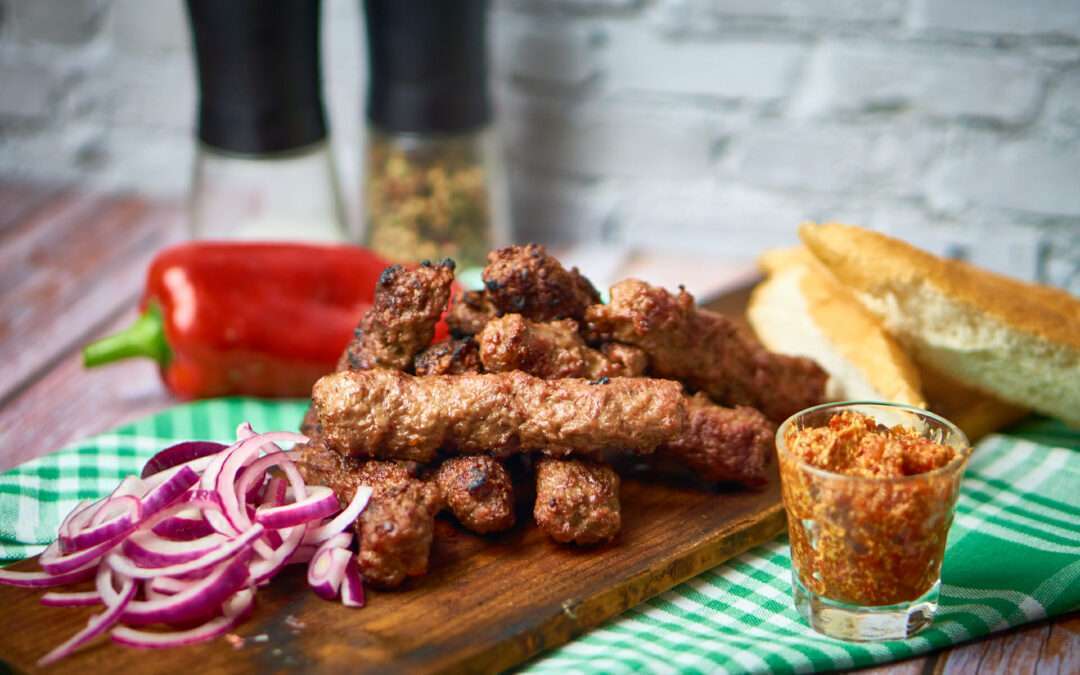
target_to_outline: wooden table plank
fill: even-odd
[[[83,369],[78,351],[72,351],[58,359],[51,370],[32,382],[8,403],[0,407],[0,470],[4,470],[78,440],[150,414],[177,403],[162,386],[156,365],[149,360],[137,359],[89,370]],[[87,336],[91,339],[117,331],[135,319],[136,313],[133,306],[118,317]]]
[[[145,269],[154,252],[179,235],[179,212],[174,208],[153,206],[137,198],[101,198],[65,194],[49,207],[35,211],[31,227],[22,227],[0,250],[0,362],[5,364],[0,376],[0,403],[4,402],[43,369],[47,370],[58,358],[85,342],[88,333],[114,317],[140,295]]]
[[[23,225],[30,221],[29,215],[36,210],[53,201],[64,188],[41,183],[9,182],[0,181],[0,243]]]

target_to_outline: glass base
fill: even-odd
[[[806,589],[793,569],[792,583],[795,606],[804,619],[815,631],[837,639],[865,642],[904,639],[914,636],[932,623],[938,606],[940,582],[936,582],[927,593],[912,601],[888,606],[860,606],[826,598]]]

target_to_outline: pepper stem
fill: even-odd
[[[86,346],[83,351],[83,363],[85,367],[90,368],[133,357],[149,357],[162,366],[166,366],[171,357],[171,351],[164,333],[163,318],[159,307],[151,302],[147,308],[132,325],[120,332],[93,342]]]

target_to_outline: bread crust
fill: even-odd
[[[1010,327],[1074,349],[1080,349],[1080,302],[1065,291],[1041,285],[1027,283],[980,269],[960,261],[944,260],[901,241],[873,231],[837,223],[803,223],[799,232],[803,241],[818,260],[825,264],[840,281],[865,293],[876,294],[895,284],[920,280],[927,282],[955,301],[964,303],[983,314],[995,317]]]
[[[939,258],[881,234],[834,223],[819,225],[806,223],[799,232],[810,251],[876,316],[920,364],[928,365],[970,386],[1021,407],[1029,407],[1080,427],[1080,301],[1061,290],[1017,281],[958,262]]]

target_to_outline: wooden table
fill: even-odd
[[[0,471],[56,449],[67,443],[161,409],[173,403],[160,385],[156,368],[151,362],[132,361],[93,371],[81,369],[78,349],[89,340],[122,328],[133,320],[145,269],[155,250],[183,236],[183,211],[178,205],[128,196],[102,196],[57,186],[0,181]],[[870,673],[1075,673],[1080,672],[1080,613],[1070,614],[927,656],[864,671]]]

